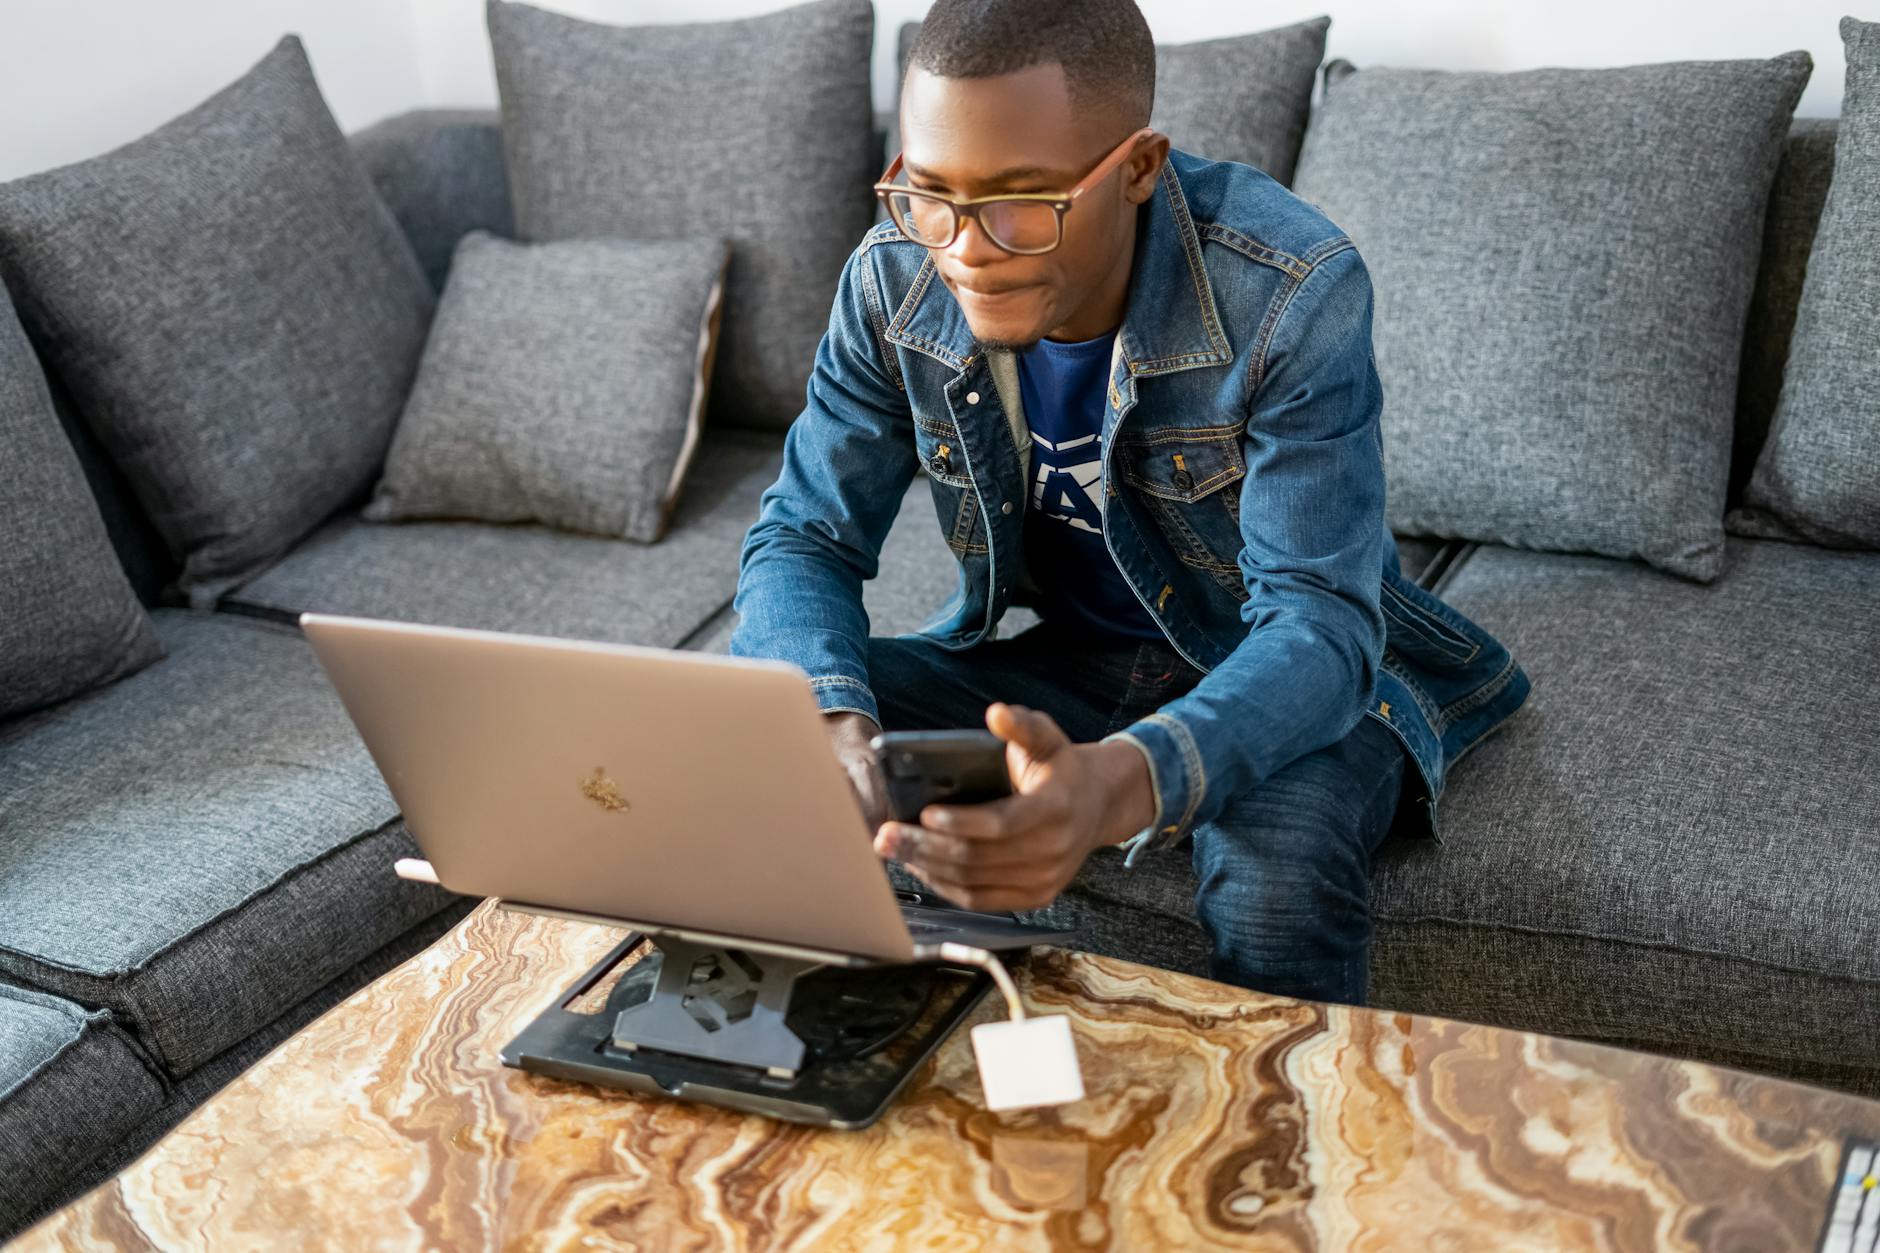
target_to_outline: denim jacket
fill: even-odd
[[[1254,168],[1171,152],[1140,218],[1125,315],[1115,345],[1102,433],[1105,540],[1118,567],[1175,649],[1205,674],[1189,691],[1120,732],[1147,756],[1157,808],[1152,824],[1130,840],[1130,854],[1173,843],[1291,760],[1341,739],[1366,715],[1389,725],[1419,767],[1419,828],[1440,840],[1436,807],[1448,768],[1525,700],[1529,683],[1504,646],[1403,574],[1385,519],[1379,383],[1371,348],[1372,288],[1354,243],[1318,210]],[[1030,441],[1011,352],[982,351],[926,250],[884,223],[870,231],[847,261],[807,388],[807,406],[788,431],[781,470],[742,546],[732,653],[791,661],[806,672],[821,708],[877,715],[866,668],[868,621],[860,597],[911,478],[923,469],[959,574],[953,596],[918,632],[953,650],[994,637],[1002,614],[1028,584],[1022,560]]]

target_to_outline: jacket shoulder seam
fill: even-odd
[[[1287,284],[1283,292],[1272,301],[1263,320],[1249,364],[1249,396],[1256,394],[1264,379],[1271,342],[1294,297],[1325,260],[1347,250],[1355,249],[1355,244],[1348,236],[1341,233],[1319,242],[1295,260],[1301,268],[1287,271]]]
[[[905,393],[906,387],[897,356],[887,334],[888,324],[875,267],[866,254],[877,241],[873,237],[877,232],[872,231],[865,238],[856,256],[865,307],[883,369],[897,389]]]

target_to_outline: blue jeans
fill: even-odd
[[[1405,752],[1390,730],[1366,715],[1344,739],[1295,759],[1228,804],[1217,819],[1194,827],[1191,854],[1198,882],[1195,913],[1211,944],[1210,973],[1220,981],[1292,997],[1361,1005],[1365,1002],[1372,931],[1369,891],[1373,853],[1391,829],[1404,774]],[[869,680],[887,731],[983,726],[984,707],[997,699],[1049,712],[1074,742],[1091,742],[1129,725],[1191,687],[1202,675],[1167,644],[1078,635],[1046,622],[1008,640],[993,640],[956,652],[919,636],[868,639]]]

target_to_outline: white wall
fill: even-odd
[[[419,105],[493,105],[495,94],[481,0],[11,0],[0,9],[0,180],[90,156],[135,137],[191,106],[240,74],[288,30],[301,34],[330,105],[346,130]],[[1880,19],[1873,0],[1581,0],[1571,5],[1552,0],[1270,0],[1256,8],[1193,0],[1141,0],[1157,39],[1179,41],[1263,29],[1323,13],[1333,15],[1329,52],[1357,63],[1502,70],[1544,65],[1613,65],[1677,59],[1760,57],[1804,47],[1816,58],[1815,72],[1799,112],[1829,117],[1838,113],[1845,67],[1836,26],[1845,11]],[[776,0],[537,0],[545,6],[588,18],[620,22],[718,19],[783,8]],[[897,26],[923,13],[927,0],[877,0],[876,96],[884,107],[892,90],[892,41]]]
[[[0,181],[92,156],[147,132],[238,78],[290,30],[301,35],[324,95],[343,128],[351,129],[426,100],[422,85],[412,0],[7,0],[0,4]]]
[[[1216,0],[1138,0],[1158,40],[1176,42],[1265,29],[1324,14],[1332,15],[1327,55],[1347,57],[1359,65],[1390,64],[1441,68],[1509,70],[1545,65],[1606,66],[1669,60],[1765,57],[1800,48],[1813,54],[1816,67],[1798,113],[1838,116],[1846,67],[1837,22],[1848,11],[1880,21],[1875,0],[1530,0],[1268,0],[1258,5],[1229,5]],[[496,100],[481,0],[410,0],[417,12],[421,76],[431,102],[487,106]],[[706,20],[749,15],[786,7],[775,0],[695,0],[682,4],[649,0],[531,0],[543,7],[602,21]],[[924,14],[929,0],[876,0],[877,36],[874,79],[878,106],[885,107],[892,90],[894,35],[900,24]]]

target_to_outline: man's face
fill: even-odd
[[[915,67],[908,73],[901,104],[904,168],[912,186],[962,199],[1005,193],[1068,191],[1133,129],[1117,110],[1073,110],[1062,66],[1049,62],[1006,75],[970,79],[942,78]],[[1079,314],[1110,291],[1120,298],[1131,264],[1137,207],[1151,195],[1167,144],[1159,138],[1145,142],[1121,167],[1086,192],[1063,218],[1063,239],[1055,251],[1035,256],[1009,254],[988,240],[975,222],[965,222],[954,242],[934,254],[940,276],[958,302],[976,339],[991,347],[1023,347],[1065,328],[1060,338],[1087,338],[1111,329],[1113,322],[1100,326],[1079,325]]]

